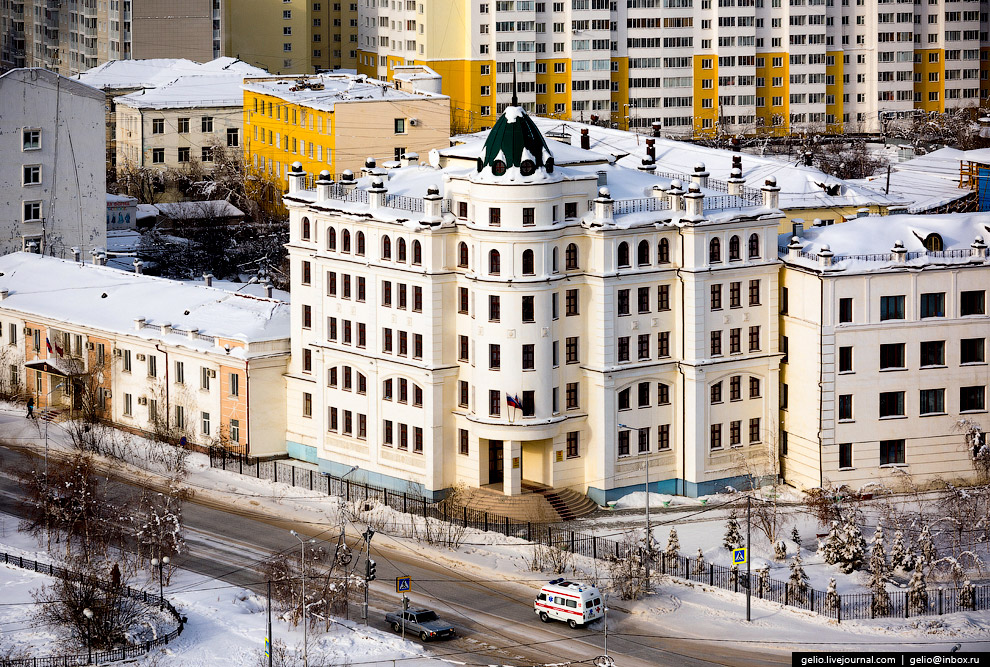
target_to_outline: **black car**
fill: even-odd
[[[386,613],[385,620],[395,632],[401,632],[403,627],[403,614],[405,618],[405,633],[418,634],[422,641],[428,641],[439,638],[449,638],[454,636],[454,628],[449,624],[439,619],[434,611],[426,609],[412,609],[404,611],[397,611]]]

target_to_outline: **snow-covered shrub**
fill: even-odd
[[[841,538],[842,545],[840,550],[838,563],[841,571],[847,574],[861,567],[865,558],[866,544],[859,527],[854,517],[850,517],[842,527]]]
[[[937,559],[937,551],[935,546],[933,537],[930,532],[929,526],[926,524],[922,529],[918,539],[918,548],[920,552],[921,560],[925,561],[929,564],[934,563]]]
[[[914,566],[914,558],[912,553],[906,549],[904,542],[903,533],[900,529],[894,533],[894,538],[890,553],[890,566],[892,570],[901,569],[905,571],[910,571]]]
[[[832,521],[829,528],[829,531],[824,541],[820,543],[818,551],[819,554],[827,564],[834,564],[839,562],[842,545],[840,528],[838,521]]]
[[[774,549],[774,556],[776,560],[784,560],[787,555],[787,548],[786,543],[782,540],[775,542]]]
[[[959,606],[964,609],[975,610],[975,586],[967,579],[959,590]]]
[[[888,566],[886,558],[886,553],[884,541],[884,535],[882,525],[878,525],[874,534],[872,541],[870,563],[870,570],[880,576],[885,576],[888,572]]]
[[[701,548],[699,547],[696,555],[695,562],[694,574],[699,575],[704,574],[705,570],[705,561],[704,554]]]
[[[837,590],[835,578],[830,578],[825,600],[825,608],[826,614],[836,616],[839,610],[840,600]]]
[[[803,568],[799,551],[795,556],[791,564],[791,570],[788,582],[789,596],[790,601],[795,604],[807,604],[807,595],[809,587],[808,582],[809,579]]]
[[[907,600],[909,607],[914,613],[919,614],[923,613],[927,611],[929,599],[926,580],[923,568],[919,568],[914,571],[911,579],[907,596]]]
[[[802,545],[801,541],[801,537],[798,530],[796,525],[792,528],[791,537],[792,541],[795,542],[797,550],[800,551]]]
[[[726,527],[726,532],[723,539],[723,546],[730,552],[735,549],[740,548],[742,544],[742,540],[739,526],[735,511],[733,510],[728,519]]]

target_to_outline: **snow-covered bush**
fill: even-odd
[[[704,554],[701,548],[699,547],[696,555],[695,562],[694,574],[699,575],[704,574],[705,570],[705,561]]]
[[[937,559],[937,551],[935,546],[933,537],[930,532],[929,526],[926,524],[922,529],[918,539],[918,546],[921,558],[919,560],[925,561],[929,564],[934,563]]]
[[[791,570],[788,582],[789,596],[790,601],[795,604],[806,604],[809,587],[808,582],[809,579],[803,568],[800,553],[797,553],[792,561],[790,570]]]
[[[903,533],[900,529],[894,533],[894,538],[890,553],[890,567],[895,570],[900,569],[908,572],[914,568],[914,557],[912,553],[906,549],[904,542]]]
[[[975,586],[967,579],[959,590],[959,606],[964,609],[975,610]]]
[[[888,572],[888,566],[886,558],[886,553],[884,541],[884,535],[882,526],[878,524],[872,541],[870,563],[870,570],[880,576],[885,576]]]
[[[792,541],[795,542],[797,550],[800,551],[802,545],[801,541],[801,537],[798,530],[796,525],[792,528],[791,537]]]
[[[825,608],[826,614],[833,615],[837,615],[839,610],[839,606],[841,602],[837,591],[835,578],[830,578],[825,600]]]
[[[911,579],[907,596],[907,602],[911,610],[917,614],[926,613],[929,599],[926,580],[923,568],[919,568],[914,571]]]
[[[838,563],[841,571],[847,574],[861,567],[865,558],[866,544],[859,527],[854,517],[850,517],[842,527],[841,536],[841,546]]]
[[[742,544],[742,540],[739,526],[735,511],[733,510],[728,519],[726,527],[726,532],[723,539],[723,546],[730,552],[735,549],[740,548]]]
[[[775,543],[774,548],[774,556],[776,560],[784,560],[787,555],[787,548],[786,543],[782,540],[780,540]]]
[[[818,551],[819,554],[827,564],[834,564],[839,562],[842,545],[840,528],[838,521],[832,521],[829,528],[829,531],[824,541],[820,543]]]

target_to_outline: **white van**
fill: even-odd
[[[604,606],[601,593],[596,587],[559,578],[551,581],[543,586],[534,603],[534,609],[544,623],[548,623],[553,619],[567,622],[573,628],[584,625],[602,617],[604,613]]]

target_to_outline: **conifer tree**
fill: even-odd
[[[886,589],[886,582],[882,575],[875,572],[871,572],[871,577],[869,586],[873,595],[871,602],[871,612],[874,617],[885,617],[890,614],[891,606],[891,601],[890,596]]]
[[[912,559],[904,544],[903,533],[900,529],[895,532],[893,543],[890,552],[890,568],[894,570],[898,569],[909,570],[908,564]]]
[[[777,560],[784,560],[787,555],[787,548],[786,544],[783,540],[779,540],[774,544],[775,558]]]
[[[865,558],[866,546],[865,541],[854,517],[850,517],[843,526],[840,539],[842,543],[839,560],[840,570],[847,574],[861,567]]]
[[[914,571],[911,579],[907,596],[908,603],[911,610],[915,613],[920,614],[927,611],[928,603],[928,595],[927,584],[923,568],[919,568]]]
[[[800,553],[797,553],[794,558],[791,564],[791,572],[789,577],[788,584],[790,591],[790,597],[791,601],[797,604],[804,604],[807,602],[808,582],[808,576],[803,569]]]
[[[825,610],[828,615],[833,616],[837,616],[839,610],[840,600],[837,590],[835,578],[830,578],[825,600]]]
[[[875,572],[882,576],[886,576],[889,572],[886,557],[883,529],[881,525],[878,525],[873,537],[871,549],[870,568],[871,572]]]
[[[742,544],[742,540],[739,526],[735,511],[733,510],[728,519],[726,527],[726,531],[723,540],[724,547],[730,552],[735,549],[740,548]]]
[[[966,580],[959,591],[959,606],[964,609],[975,610],[975,588],[969,580]]]
[[[665,554],[668,563],[668,567],[675,567],[676,565],[680,547],[677,533],[675,528],[671,528],[668,538]]]
[[[934,541],[927,524],[922,529],[918,539],[918,546],[921,558],[919,560],[927,562],[929,564],[934,563],[937,559],[937,551],[935,547]]]
[[[824,541],[819,545],[819,553],[827,564],[834,564],[839,562],[842,544],[840,536],[840,528],[837,521],[832,521],[827,535]]]
[[[795,542],[798,551],[800,551],[802,545],[801,542],[801,538],[796,525],[792,528],[791,537],[792,541]]]

